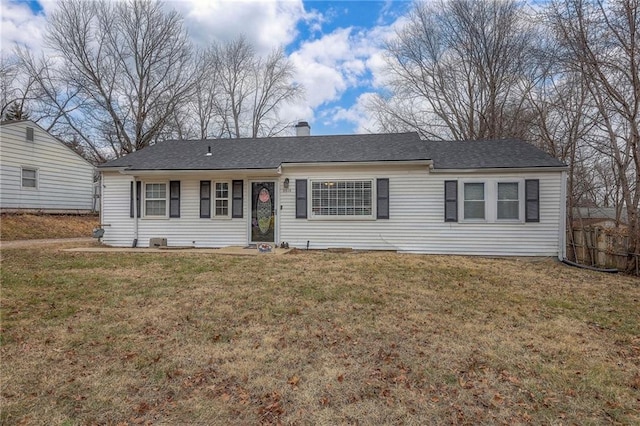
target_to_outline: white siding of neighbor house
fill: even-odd
[[[34,123],[27,121],[3,124],[0,128],[0,207],[3,211],[22,210],[85,212],[94,211],[94,167],[81,157]],[[22,188],[22,167],[37,170],[37,188]],[[26,140],[26,127],[34,128],[34,141]]]
[[[428,172],[427,166],[400,166],[396,165],[366,166],[305,167],[284,165],[281,176],[266,178],[277,181],[277,243],[286,242],[292,247],[313,249],[342,248],[388,250],[421,253],[488,255],[557,256],[561,244],[559,240],[564,219],[563,210],[562,172],[522,172],[449,174]],[[250,206],[250,179],[245,176],[210,176],[204,173],[179,176],[153,176],[145,181],[181,180],[181,218],[138,219],[138,246],[147,247],[151,237],[166,237],[170,246],[218,247],[232,245],[247,245],[249,236]],[[444,180],[477,179],[540,179],[540,223],[444,223]],[[314,180],[371,179],[389,178],[389,219],[372,220],[300,219],[295,218],[295,179]],[[131,246],[134,236],[134,219],[129,217],[130,183],[133,177],[104,171],[102,219],[105,231],[104,243],[116,246]],[[199,219],[199,180],[227,180],[244,179],[243,219]],[[309,187],[307,205],[311,205],[311,192]],[[289,189],[284,188],[285,178],[289,178]],[[375,206],[375,179],[373,202]]]

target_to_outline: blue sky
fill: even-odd
[[[268,53],[272,49],[282,45],[296,67],[296,80],[306,87],[306,100],[285,107],[282,114],[294,120],[308,120],[312,125],[312,134],[344,134],[373,131],[375,126],[365,107],[368,97],[382,88],[385,80],[382,46],[385,39],[391,37],[412,4],[407,1],[373,1],[359,0],[331,1],[273,0],[221,1],[199,0],[165,0],[166,7],[178,10],[184,18],[185,24],[194,43],[203,46],[212,41],[224,41],[242,34],[262,53]],[[8,54],[15,43],[19,43],[38,53],[44,50],[43,35],[47,15],[56,9],[56,2],[48,0],[0,0],[2,19],[0,44],[3,54]]]

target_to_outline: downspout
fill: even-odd
[[[567,172],[562,170],[561,179],[560,206],[559,222],[558,249],[558,259],[563,262],[566,258],[566,242],[567,220],[567,213],[566,209],[567,205]]]
[[[133,248],[137,247],[138,237],[138,204],[137,183],[137,179],[134,175],[133,180],[133,205],[134,227],[134,238],[132,244]]]

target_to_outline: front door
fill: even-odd
[[[264,182],[252,182],[251,187],[251,243],[267,242],[275,243],[275,182],[270,181]]]

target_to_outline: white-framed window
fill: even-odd
[[[475,178],[453,181],[445,181],[445,200],[444,204],[445,214],[445,221],[454,222],[481,222],[485,223],[508,222],[520,223],[525,221],[525,199],[524,195],[525,180],[520,178],[490,178],[482,179]],[[447,182],[450,188],[448,195],[446,191]],[[452,210],[457,207],[457,217]]]
[[[144,195],[145,217],[167,217],[167,183],[145,183],[144,188]]]
[[[21,184],[22,188],[37,189],[38,185],[38,171],[36,168],[22,167],[21,170]]]
[[[463,194],[463,214],[462,216],[464,220],[486,220],[486,205],[485,201],[486,197],[485,190],[485,182],[464,182],[462,186]]]
[[[230,203],[230,182],[214,182],[214,209],[213,209],[215,217],[229,217],[230,211],[229,207]]]
[[[497,195],[496,206],[497,220],[521,220],[520,208],[521,204],[520,186],[519,182],[497,182]]]
[[[311,217],[337,217],[370,218],[374,218],[373,201],[374,196],[373,189],[373,180],[311,180]]]

